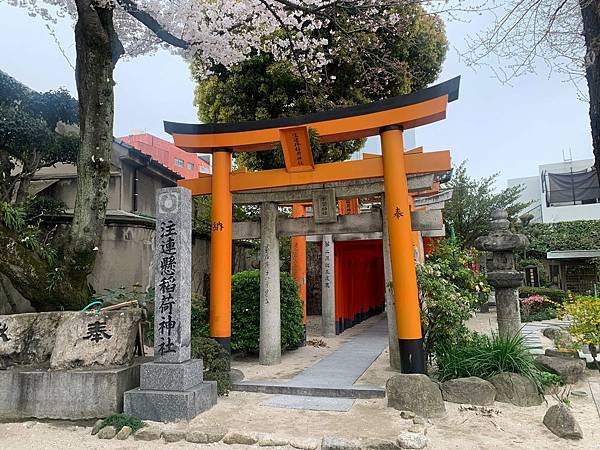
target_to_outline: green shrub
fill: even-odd
[[[510,338],[503,338],[497,335],[489,336],[476,334],[458,345],[447,346],[439,350],[436,354],[438,372],[437,375],[441,382],[451,379],[474,376],[487,379],[499,373],[509,372],[523,375],[534,382],[539,392],[543,393],[545,385],[549,379],[540,369],[533,356],[525,344],[523,336],[519,334]]]
[[[555,309],[551,307],[549,307],[539,311],[526,315],[521,314],[521,318],[522,322],[533,322],[553,319],[557,317],[557,313]]]
[[[118,433],[123,426],[129,426],[134,432],[146,425],[141,420],[136,417],[130,416],[126,414],[122,413],[120,414],[113,414],[104,419],[102,423],[101,428],[108,426],[113,426]]]
[[[437,346],[449,346],[459,342],[470,333],[465,324],[481,302],[480,295],[486,299],[490,289],[483,276],[472,269],[477,261],[477,252],[473,250],[463,250],[456,244],[446,241],[442,241],[431,256],[427,259],[426,263],[417,265],[417,275],[422,301],[421,320],[426,354],[430,357],[435,354]]]
[[[525,298],[530,297],[535,295],[539,295],[544,297],[554,302],[558,303],[562,303],[568,300],[568,293],[560,289],[536,287],[520,287],[519,290],[519,298]]]
[[[191,303],[191,331],[192,337],[209,337],[209,311],[207,299],[193,292]]]
[[[199,336],[194,336],[191,342],[191,356],[195,359],[203,359],[204,369],[204,379],[208,381],[217,381],[218,395],[227,395],[231,387],[230,372],[231,368],[230,363],[230,355],[218,342],[211,338]]]
[[[589,296],[578,296],[573,300],[562,305],[561,316],[565,315],[569,316],[571,323],[567,331],[573,336],[575,342],[580,345],[585,345],[600,346],[600,299]]]
[[[207,302],[205,298],[195,293],[192,293],[191,306],[191,333],[192,337],[209,337],[209,315]],[[151,288],[148,292],[151,296],[147,301],[147,317],[145,321],[145,338],[147,345],[152,345],[154,338],[154,288]]]
[[[231,346],[232,350],[256,353],[259,349],[260,311],[260,274],[258,270],[239,272],[232,277],[232,333]],[[287,273],[281,271],[280,278],[281,337],[281,344],[282,350],[292,349],[297,347],[303,337],[303,310],[298,291],[298,287],[294,279]]]

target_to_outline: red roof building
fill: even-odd
[[[147,133],[140,133],[118,138],[123,142],[130,145],[141,152],[152,157],[152,159],[172,170],[185,178],[197,178],[199,173],[211,173],[210,156],[186,152],[180,149],[173,144],[167,141]]]

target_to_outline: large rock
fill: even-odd
[[[567,439],[582,439],[583,435],[582,430],[568,407],[561,403],[559,403],[550,407],[546,413],[543,420],[544,425],[557,436]]]
[[[408,410],[424,417],[439,417],[445,414],[445,406],[439,386],[425,375],[421,374],[401,374],[391,377],[386,384],[386,391],[388,402],[388,406],[400,410]]]
[[[543,329],[542,334],[549,339],[553,340],[560,336],[562,334],[563,330],[559,327],[554,326],[550,326]]]
[[[573,384],[582,379],[586,365],[585,361],[572,358],[551,357],[549,356],[541,355],[536,358],[536,360],[544,369],[561,377],[561,381],[566,384]]]
[[[523,407],[540,405],[543,401],[543,397],[539,393],[534,383],[529,379],[519,374],[511,373],[501,373],[494,376],[489,379],[496,389],[496,401],[500,402],[509,403]]]
[[[7,315],[0,315],[0,369],[5,369],[12,366],[42,364],[49,360],[55,344],[57,330],[64,321],[72,317],[77,313],[65,312],[44,312],[42,313],[31,313]]]
[[[70,369],[82,367],[111,367],[131,364],[133,357],[136,335],[142,316],[141,309],[135,308],[130,309],[100,312],[84,312],[78,313],[61,323],[56,335],[56,339],[50,362],[51,369]]]
[[[496,396],[496,390],[490,382],[477,377],[468,377],[455,379],[444,382],[441,386],[442,396],[445,401],[455,403],[479,405],[484,406],[493,404]]]

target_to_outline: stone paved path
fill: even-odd
[[[536,354],[544,354],[544,349],[540,337],[543,329],[551,326],[565,328],[569,325],[569,321],[564,321],[557,319],[551,319],[553,320],[548,320],[536,322],[530,322],[524,323],[521,332],[524,338],[525,343],[531,348],[531,353]]]
[[[356,381],[373,363],[388,345],[387,328],[387,322],[384,315],[372,326],[356,336],[329,355],[291,379],[286,384],[310,388],[314,386],[341,387],[352,386]],[[334,398],[282,395],[278,395],[267,401],[265,405],[275,407],[329,411],[347,411],[352,407],[354,400],[347,398]]]

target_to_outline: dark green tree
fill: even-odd
[[[293,116],[371,102],[392,96],[400,95],[424,88],[438,77],[447,49],[447,44],[443,23],[439,17],[425,14],[421,6],[406,4],[395,25],[382,28],[375,32],[357,29],[352,23],[352,16],[348,11],[328,28],[320,31],[330,37],[330,52],[333,61],[323,68],[317,76],[305,78],[296,69],[293,61],[277,61],[271,54],[254,52],[247,60],[228,69],[222,66],[214,66],[211,77],[203,78],[193,63],[191,72],[197,81],[195,98],[199,119],[204,122],[227,122],[257,120]],[[345,160],[363,145],[362,139],[334,144],[318,144],[318,139],[313,138],[313,155],[316,163]],[[237,164],[251,170],[283,167],[284,163],[280,148],[275,151],[237,154]],[[370,51],[356,51],[365,47],[365,43],[369,43]],[[339,28],[347,31],[335,34]]]
[[[506,208],[510,219],[514,220],[518,215],[528,204],[517,201],[523,188],[519,186],[510,187],[497,192],[494,187],[499,174],[495,174],[479,179],[472,178],[467,174],[466,162],[462,162],[455,170],[451,180],[443,185],[442,190],[453,190],[452,200],[445,202],[444,217],[449,226],[453,227],[456,237],[463,248],[473,247],[475,239],[480,236],[487,234],[490,230],[491,214],[494,209],[501,208]]]
[[[39,93],[29,89],[0,70],[0,144],[0,201],[22,206],[27,199],[27,193],[31,179],[37,170],[60,162],[75,162],[77,157],[78,135],[58,134],[55,129],[78,122],[78,103],[64,90],[59,90]]]
[[[87,300],[89,294],[85,274],[65,260],[64,256],[68,250],[69,240],[57,238],[52,230],[45,230],[40,224],[40,217],[55,207],[51,202],[42,198],[30,198],[29,193],[30,181],[38,169],[58,163],[76,163],[79,146],[79,138],[77,124],[79,120],[79,104],[64,89],[41,93],[31,90],[0,70],[0,247],[0,272],[37,310],[69,309],[78,307]],[[0,277],[0,302],[7,302],[11,307],[10,289]]]

